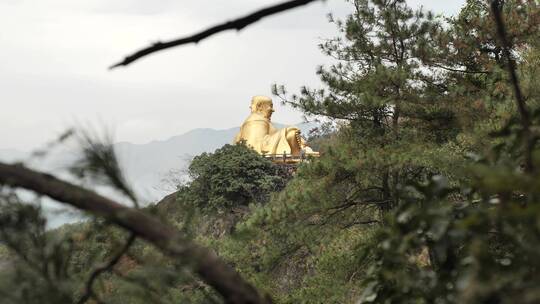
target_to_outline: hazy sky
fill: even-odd
[[[270,17],[238,33],[230,32],[222,33],[198,44],[177,48],[148,57],[125,68],[108,71],[107,67],[121,59],[127,54],[151,42],[186,35],[224,20],[245,14],[261,6],[276,2],[267,0],[113,0],[0,0],[0,122],[0,149],[12,148],[26,150],[40,146],[74,124],[104,125],[115,132],[116,140],[140,143],[163,139],[197,128],[206,127],[219,129],[238,126],[247,115],[250,97],[259,94],[270,95],[270,85],[274,83],[285,84],[290,91],[297,91],[301,85],[317,86],[319,82],[315,74],[316,66],[330,62],[318,50],[317,45],[320,39],[335,36],[334,26],[326,22],[326,15],[331,11],[343,16],[350,7],[342,0],[329,0],[325,3],[315,3],[278,16]],[[465,1],[408,0],[409,4],[416,7],[421,5],[438,13],[455,14]],[[275,103],[277,109],[272,120],[284,123],[295,123],[301,121],[301,114]]]

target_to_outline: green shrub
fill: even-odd
[[[270,193],[282,189],[285,183],[285,178],[280,175],[280,169],[254,151],[242,144],[226,145],[212,153],[204,153],[194,158],[189,168],[190,182],[180,187],[179,196],[180,200],[204,209],[213,209],[228,208],[238,206],[246,206],[253,201],[264,202],[268,200]]]

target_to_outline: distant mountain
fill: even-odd
[[[166,140],[154,141],[144,144],[136,144],[125,142],[116,143],[115,148],[121,165],[127,178],[144,204],[157,201],[174,190],[174,180],[185,177],[184,171],[193,157],[204,152],[212,152],[226,144],[232,142],[234,137],[239,132],[239,127],[222,130],[218,130],[205,128],[192,130],[181,135],[175,136]],[[63,178],[71,179],[64,169],[77,158],[76,148],[65,147],[60,149],[55,149],[46,158],[29,159],[30,153],[11,149],[0,149],[0,160],[7,162],[24,161],[29,166],[36,169],[54,174]],[[62,223],[80,219],[81,218],[71,215],[62,217],[52,216],[55,226]],[[98,187],[97,191],[121,201],[124,199],[109,190]],[[297,124],[304,134],[308,134],[309,130],[315,127],[314,123]],[[57,208],[45,208],[51,214],[55,213]],[[281,129],[282,124],[273,124]]]
[[[204,129],[195,129],[181,135],[177,136],[161,141],[155,141],[145,144],[135,144],[123,142],[114,145],[122,166],[129,180],[137,190],[139,195],[148,201],[154,201],[161,198],[172,191],[171,187],[162,181],[163,179],[170,178],[171,174],[176,176],[181,175],[183,170],[188,166],[190,160],[195,156],[205,152],[211,152],[220,147],[232,141],[239,128],[233,128],[224,130]]]

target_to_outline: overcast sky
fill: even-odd
[[[319,82],[314,72],[317,65],[330,63],[318,50],[317,45],[320,39],[335,36],[335,28],[325,20],[329,11],[343,16],[350,7],[342,0],[329,0],[325,3],[315,3],[278,16],[270,17],[238,33],[230,32],[222,33],[198,44],[174,49],[153,55],[124,68],[108,71],[107,67],[121,59],[127,54],[151,42],[186,35],[224,20],[245,14],[257,8],[275,2],[267,0],[113,0],[0,0],[0,131],[0,149],[10,148],[24,150],[35,148],[52,139],[66,128],[77,123],[104,125],[113,130],[118,141],[141,143],[168,138],[196,128],[206,127],[219,129],[238,126],[247,115],[250,97],[259,94],[270,95],[270,85],[274,83],[285,84],[290,91],[297,91],[301,85],[318,86]],[[455,14],[465,0],[440,1],[408,0],[409,4],[416,7],[421,5],[438,13]],[[301,114],[275,103],[274,121],[293,124],[301,121]]]

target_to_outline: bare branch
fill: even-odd
[[[428,63],[427,64],[427,65],[442,69],[447,71],[460,73],[471,74],[489,74],[492,72],[486,71],[479,71],[463,69],[459,69],[446,66],[442,65],[432,62]]]
[[[135,61],[150,54],[170,48],[191,43],[197,43],[215,34],[229,30],[235,30],[239,31],[251,24],[256,22],[265,17],[308,4],[318,0],[291,0],[261,9],[243,17],[214,26],[190,36],[185,37],[165,42],[157,42],[128,56],[121,62],[112,65],[109,69],[111,69],[122,66],[126,66]]]
[[[511,54],[512,45],[508,39],[506,33],[505,25],[501,13],[502,5],[500,0],[492,0],[491,5],[492,10],[497,29],[497,33],[501,42],[503,49],[503,53],[507,60],[507,66],[513,87],[517,105],[520,114],[523,131],[523,135],[525,143],[525,171],[529,172],[533,171],[532,151],[534,146],[534,140],[530,131],[531,121],[530,115],[527,109],[525,101],[519,83],[516,70],[517,70],[516,63]]]
[[[94,291],[93,287],[94,283],[100,275],[106,272],[110,272],[120,260],[122,256],[126,253],[134,242],[136,238],[135,234],[131,233],[124,245],[108,262],[94,269],[86,283],[85,292],[77,303],[80,304],[86,303],[90,298],[97,296]]]
[[[58,179],[51,175],[38,172],[19,165],[11,165],[0,162],[0,184],[27,189],[88,212],[96,216],[102,217],[111,222],[131,232],[137,236],[151,243],[167,255],[190,265],[195,272],[209,285],[222,295],[226,303],[249,304],[266,304],[271,303],[270,297],[257,291],[252,285],[247,282],[230,266],[219,258],[214,251],[188,240],[176,229],[160,220],[137,209],[129,208],[87,189]]]

